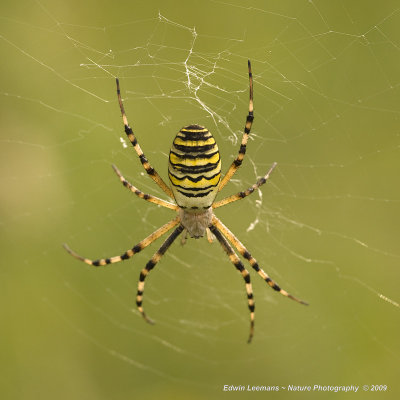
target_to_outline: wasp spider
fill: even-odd
[[[121,97],[118,78],[116,79],[118,100],[126,133],[147,173],[173,202],[164,200],[149,194],[145,194],[125,179],[113,164],[113,168],[123,185],[140,198],[177,212],[177,216],[121,255],[108,258],[93,260],[80,256],[64,244],[64,248],[73,256],[91,266],[101,266],[127,260],[148,246],[157,239],[175,227],[174,230],[141,271],[138,284],[136,303],[139,311],[147,322],[152,323],[144,311],[142,307],[145,279],[177,237],[184,231],[184,238],[188,234],[195,239],[207,235],[209,242],[216,238],[232,263],[244,279],[250,313],[250,331],[248,342],[252,339],[254,331],[254,314],[255,306],[249,273],[233,249],[231,243],[269,286],[283,295],[302,304],[308,304],[296,298],[278,286],[259,266],[256,260],[236,237],[214,214],[214,210],[250,195],[267,181],[276,164],[272,164],[267,173],[249,188],[218,201],[214,201],[217,194],[230,180],[242,163],[246,151],[246,147],[253,120],[253,83],[250,60],[248,66],[250,94],[249,110],[239,151],[237,156],[230,166],[226,174],[221,178],[221,161],[218,147],[212,134],[204,127],[197,125],[189,125],[180,130],[173,141],[169,156],[168,173],[171,184],[171,189],[150,164],[143,152],[132,129],[129,125]]]

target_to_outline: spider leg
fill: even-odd
[[[148,246],[157,239],[164,234],[170,230],[179,223],[179,217],[176,218],[167,223],[155,231],[150,235],[141,241],[136,245],[121,255],[108,258],[105,258],[96,260],[92,260],[81,256],[69,248],[67,244],[62,245],[68,253],[79,260],[93,266],[102,266],[122,261],[128,259]]]
[[[222,247],[227,254],[230,260],[241,274],[244,280],[247,294],[248,303],[248,307],[250,311],[250,331],[248,341],[249,344],[253,338],[254,332],[254,315],[255,305],[253,297],[252,285],[251,285],[249,272],[246,269],[243,264],[219,229],[213,224],[209,226],[210,230],[214,235],[220,243]]]
[[[218,189],[220,191],[229,181],[242,163],[246,150],[246,146],[252,125],[254,117],[253,110],[253,82],[250,59],[248,62],[249,86],[250,97],[249,102],[249,112],[246,119],[246,122],[243,134],[240,148],[238,154],[236,158],[232,163],[227,172],[220,182]]]
[[[268,276],[259,266],[256,260],[248,251],[245,247],[233,233],[214,215],[212,222],[228,239],[245,259],[249,262],[251,266],[266,282],[271,288],[285,296],[301,304],[308,305],[308,303],[293,296],[285,290],[281,289],[279,285]]]
[[[266,174],[250,187],[247,190],[239,192],[233,195],[227,197],[221,200],[216,202],[212,205],[213,209],[220,207],[233,202],[244,198],[250,195],[251,194],[262,185],[265,184],[273,170],[276,166],[277,164],[278,163],[274,162]]]
[[[173,194],[171,190],[165,183],[160,176],[156,171],[150,164],[144,154],[140,146],[137,141],[132,129],[129,125],[126,114],[124,108],[123,103],[120,92],[119,80],[116,77],[117,92],[118,100],[121,111],[122,116],[126,134],[128,138],[133,146],[143,166],[147,173],[155,182],[170,198],[174,198]]]
[[[181,244],[183,247],[186,243],[188,237],[188,233],[187,229],[184,229],[182,238],[181,239]]]
[[[138,196],[138,197],[150,202],[161,206],[167,208],[175,210],[179,209],[178,208],[178,206],[170,202],[168,202],[159,198],[142,192],[128,181],[124,178],[118,169],[115,165],[112,165],[112,167],[119,178],[122,184],[132,192]]]
[[[214,237],[214,236],[211,232],[209,228],[206,228],[206,233],[207,239],[209,243],[213,243]]]
[[[146,267],[141,271],[139,279],[136,299],[136,303],[139,311],[145,320],[149,323],[154,323],[145,313],[142,306],[145,280],[150,271],[152,270],[174,241],[182,232],[185,228],[180,224],[165,241],[160,248],[152,257],[146,265]]]

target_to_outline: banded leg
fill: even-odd
[[[233,202],[244,198],[250,195],[251,194],[262,185],[265,184],[273,170],[276,166],[277,164],[278,163],[274,162],[266,174],[250,187],[247,190],[239,192],[214,203],[212,204],[213,209],[220,207]]]
[[[178,206],[170,202],[168,202],[159,198],[158,197],[143,193],[137,188],[124,178],[118,169],[115,165],[112,165],[112,167],[122,183],[122,184],[132,192],[138,196],[138,197],[150,202],[170,209],[177,210]]]
[[[143,166],[147,173],[155,182],[170,198],[174,198],[171,190],[165,183],[156,171],[150,164],[144,154],[140,146],[137,141],[132,129],[129,125],[124,108],[120,92],[119,81],[116,77],[117,92],[118,100],[121,111],[122,116],[126,134],[128,138],[133,146]]]
[[[224,250],[227,254],[230,260],[241,274],[244,280],[247,294],[248,303],[248,307],[250,311],[250,331],[248,341],[249,344],[253,338],[254,332],[254,315],[255,305],[253,297],[252,285],[251,285],[249,272],[247,271],[242,263],[226,239],[218,228],[214,225],[210,225],[209,228],[214,235],[220,243]]]
[[[145,280],[150,271],[152,270],[174,241],[182,232],[184,229],[182,225],[179,225],[165,241],[160,248],[152,257],[146,265],[146,267],[141,271],[139,279],[136,299],[136,303],[139,311],[143,317],[147,322],[152,324],[153,322],[145,313],[142,306]]]
[[[227,172],[220,182],[218,190],[220,191],[232,177],[242,163],[246,150],[247,143],[249,134],[251,129],[254,117],[253,110],[253,81],[252,77],[251,64],[249,59],[248,62],[249,86],[250,95],[249,104],[249,112],[246,119],[246,122],[238,155],[231,165]]]
[[[259,266],[255,258],[249,253],[245,247],[227,227],[215,216],[213,216],[212,222],[228,239],[245,259],[248,260],[253,269],[262,277],[271,288],[285,296],[301,304],[308,305],[308,303],[293,296],[286,291],[280,288],[278,284],[271,279]]]
[[[176,218],[167,223],[158,229],[150,235],[141,241],[136,245],[121,255],[108,258],[99,259],[94,261],[90,259],[83,257],[79,255],[69,248],[67,244],[62,245],[68,253],[79,260],[88,264],[96,267],[119,262],[128,259],[148,246],[157,239],[166,233],[174,227],[179,223],[179,219],[177,216]]]

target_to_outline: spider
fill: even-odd
[[[196,239],[206,235],[210,242],[216,238],[232,263],[244,279],[250,314],[250,330],[248,342],[252,341],[254,330],[255,302],[249,273],[233,249],[231,243],[251,266],[272,289],[297,302],[306,305],[307,303],[293,296],[281,288],[259,266],[256,260],[239,240],[214,214],[214,210],[248,196],[265,183],[277,164],[273,163],[267,173],[248,189],[216,201],[215,197],[230,180],[241,165],[246,151],[246,147],[253,121],[253,80],[250,60],[248,62],[249,88],[250,93],[249,109],[238,155],[230,166],[226,174],[221,178],[221,162],[219,150],[214,138],[207,128],[196,124],[183,127],[178,133],[173,141],[169,156],[168,171],[171,187],[167,185],[146,158],[128,121],[121,96],[118,77],[116,81],[117,95],[126,134],[138,156],[146,172],[173,202],[164,200],[149,194],[145,194],[125,179],[115,165],[111,165],[122,184],[128,189],[142,199],[177,212],[177,216],[121,255],[108,258],[93,260],[81,256],[63,244],[68,253],[79,260],[96,267],[119,262],[131,258],[170,230],[175,228],[159,249],[151,258],[140,273],[136,298],[137,309],[147,322],[154,323],[146,314],[142,306],[145,280],[148,275],[178,236],[183,232]]]

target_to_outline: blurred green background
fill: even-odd
[[[1,256],[1,354],[0,395],[2,399],[191,399],[268,396],[275,399],[316,397],[321,398],[399,398],[399,220],[400,12],[398,1],[161,1],[25,1],[1,3]],[[138,273],[162,241],[156,243],[127,262],[96,269],[74,260],[60,246],[65,242],[82,255],[93,258],[118,255],[173,217],[173,212],[139,200],[122,187],[109,165],[115,163],[126,177],[144,191],[166,198],[145,174],[131,146],[127,147],[115,91],[115,76],[119,76],[128,117],[148,158],[166,180],[168,147],[179,128],[195,122],[207,126],[216,137],[226,169],[237,151],[248,107],[247,58],[253,60],[255,120],[245,163],[221,195],[227,195],[248,187],[277,160],[278,167],[260,193],[218,210],[217,215],[234,231],[266,271],[285,289],[310,303],[309,307],[300,306],[271,291],[257,275],[251,271],[256,303],[256,329],[253,344],[247,345],[248,313],[243,282],[217,243],[210,244],[204,239],[174,244],[147,280],[144,306],[157,325],[146,325],[134,308]],[[288,393],[288,385],[361,386],[356,394],[327,392]],[[279,392],[224,392],[224,385],[279,386]],[[387,385],[385,393],[363,392],[362,385]]]

